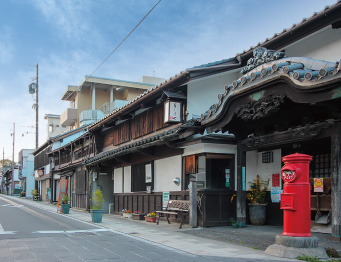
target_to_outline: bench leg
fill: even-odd
[[[157,223],[155,224],[159,225],[160,214],[158,214]]]
[[[169,214],[166,214],[166,219],[167,217],[168,224],[170,224],[169,218]]]
[[[180,224],[179,229],[182,229],[183,217],[183,213],[181,213],[181,220]]]

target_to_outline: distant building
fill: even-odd
[[[23,149],[19,152],[18,156],[19,172],[19,187],[26,193],[26,197],[32,198],[31,191],[35,189],[34,168],[34,157],[33,155],[34,149]]]
[[[63,125],[60,125],[60,115],[50,114],[46,114],[43,118],[47,120],[47,139],[49,139],[67,131],[67,127]]]
[[[144,76],[142,80],[147,82],[135,82],[122,80],[103,78],[91,76],[91,77],[86,76],[79,86],[73,86],[69,85],[62,97],[62,100],[70,102],[70,107],[63,112],[60,119],[60,125],[68,126],[70,131],[81,126],[95,122],[101,119],[113,111],[123,106],[136,97],[154,86],[164,79]]]

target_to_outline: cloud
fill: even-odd
[[[0,26],[0,30],[2,33],[0,36],[0,64],[9,64],[12,60],[15,48],[15,46],[12,39],[12,33],[11,29],[7,26],[2,26],[1,28]]]
[[[32,0],[33,6],[39,10],[43,15],[47,22],[51,24],[61,36],[69,39],[73,38],[74,40],[83,38],[85,32],[89,31],[90,27],[91,15],[91,8],[90,1],[86,0],[65,0],[61,1],[57,0]]]

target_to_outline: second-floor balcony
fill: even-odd
[[[60,123],[61,125],[70,126],[74,124],[77,120],[77,109],[71,108],[67,108],[61,115],[60,119]]]
[[[103,118],[105,115],[102,111],[98,110],[85,110],[81,112],[79,116],[79,125],[82,126],[84,125],[93,123]]]

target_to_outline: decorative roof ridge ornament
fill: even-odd
[[[247,61],[247,65],[243,67],[241,71],[242,75],[252,70],[258,66],[265,63],[275,60],[281,59],[281,58],[285,57],[285,53],[272,50],[269,50],[263,47],[258,47],[253,50],[253,58],[251,58]]]

